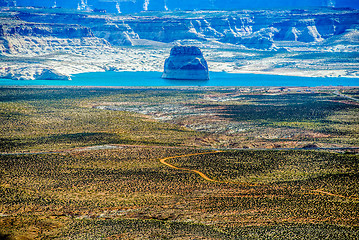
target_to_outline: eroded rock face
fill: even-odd
[[[349,29],[358,29],[359,23],[358,18],[359,10],[337,9],[287,10],[244,10],[232,12],[213,12],[209,11],[197,12],[188,12],[184,15],[173,12],[166,13],[164,17],[151,15],[145,16],[115,16],[72,13],[54,13],[30,12],[26,12],[19,9],[15,11],[5,11],[0,18],[0,36],[3,30],[9,36],[16,34],[21,35],[31,35],[54,36],[64,38],[80,38],[92,36],[104,39],[113,46],[135,45],[137,39],[143,39],[168,43],[180,40],[192,39],[202,41],[216,41],[238,45],[251,49],[272,50],[278,41],[293,42],[317,43],[343,33]]]
[[[158,15],[150,12],[137,15],[112,15],[66,11],[59,9],[32,9],[0,7],[0,76],[15,79],[31,79],[44,78],[39,70],[47,68],[55,70],[66,76],[88,71],[112,71],[121,70],[158,71],[163,66],[165,47],[176,43],[209,47],[208,55],[213,67],[212,71],[251,71],[279,69],[285,71],[295,65],[293,59],[288,61],[281,57],[274,61],[255,62],[253,56],[244,52],[253,49],[263,51],[283,52],[308,51],[349,52],[355,55],[359,48],[359,10],[326,8],[322,9],[210,11],[165,12]],[[166,64],[166,71],[163,77],[172,78],[199,79],[207,78],[202,56],[181,56],[182,60]],[[329,76],[337,76],[339,71],[330,70],[334,66],[341,70],[340,75],[357,76],[355,56],[344,63],[352,62],[348,70],[333,60],[330,67],[322,61],[315,62],[323,62],[322,68],[316,67],[316,71]],[[232,53],[214,53],[213,48],[230,49]],[[306,67],[294,67],[295,71],[308,72]],[[129,46],[140,46],[135,48],[117,48],[124,45]],[[6,2],[6,7],[12,0],[0,0],[0,4]],[[241,54],[235,54],[232,49],[238,49]]]
[[[0,78],[6,78],[16,80],[71,80],[71,76],[63,74],[53,69],[37,67],[24,67],[22,68],[16,68],[14,69],[10,68],[5,70],[5,72],[4,73],[4,69],[0,69]]]
[[[169,79],[174,79],[197,80],[209,80],[208,66],[206,60],[205,60],[201,51],[198,47],[192,46],[176,46],[171,49],[170,57],[166,59],[164,66],[164,70],[162,78]]]

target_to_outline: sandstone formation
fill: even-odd
[[[60,9],[0,7],[0,77],[9,77],[13,79],[40,79],[42,74],[36,73],[42,69],[51,69],[68,78],[72,74],[102,71],[161,71],[168,47],[175,45],[194,45],[206,49],[206,57],[212,71],[241,72],[256,72],[260,71],[274,73],[313,76],[308,70],[315,71],[315,76],[358,76],[359,26],[359,10],[326,8],[316,9],[213,11],[184,11],[146,12],[130,15],[115,15]],[[306,52],[324,53],[317,54],[301,57]],[[9,7],[11,0],[2,1]]]
[[[1,72],[0,70],[0,75],[1,77],[15,80],[71,80],[71,77],[60,73],[55,70],[46,68],[21,67],[23,68],[17,69],[16,70],[9,68],[3,76],[1,76]]]
[[[72,38],[95,37],[103,39],[115,46],[132,45],[139,39],[169,43],[179,40],[192,39],[202,41],[216,41],[238,45],[248,48],[269,50],[275,48],[277,42],[292,42],[317,43],[327,39],[344,33],[350,30],[359,30],[359,10],[337,9],[290,10],[278,10],[274,11],[268,10],[248,10],[224,12],[187,12],[183,13],[169,12],[161,16],[146,15],[134,16],[113,16],[57,12],[49,14],[39,11],[28,12],[19,10],[5,13],[0,17],[0,36],[22,35],[31,35],[54,36],[62,38]]]
[[[209,80],[208,66],[206,60],[205,60],[201,51],[198,47],[192,46],[176,46],[171,49],[170,57],[166,59],[164,66],[164,70],[162,78],[169,79],[197,80]]]

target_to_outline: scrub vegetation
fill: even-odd
[[[75,147],[108,144],[145,144],[168,145],[181,145],[185,141],[198,135],[193,131],[171,124],[157,122],[129,112],[105,111],[86,106],[87,102],[95,98],[101,100],[108,96],[115,99],[117,92],[109,90],[69,89],[20,89],[2,90],[0,116],[0,128],[1,132],[0,145],[0,151],[39,150],[56,150]],[[136,98],[136,91],[131,97]]]
[[[359,157],[357,153],[358,123],[358,107],[355,103],[332,94],[332,90],[318,89],[310,93],[279,90],[273,94],[270,89],[128,89],[71,88],[0,88],[0,103],[1,150],[0,159],[0,238],[11,239],[245,239],[357,239],[359,235],[359,197],[358,188]],[[287,138],[271,139],[264,136],[275,131],[287,134]],[[288,147],[290,142],[295,149],[272,149],[274,144]],[[205,174],[215,181],[208,181],[192,170]],[[356,96],[358,89],[348,89],[344,92]],[[167,105],[180,106],[181,111],[176,111]],[[162,159],[178,169],[164,165]],[[222,147],[221,151],[213,152],[215,146]],[[160,112],[155,106],[166,106]],[[227,126],[227,130],[219,129],[220,125]],[[256,144],[266,149],[256,149]],[[244,145],[248,148],[234,149]],[[240,127],[245,130],[233,131]]]

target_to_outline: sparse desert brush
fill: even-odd
[[[86,238],[131,239],[163,239],[167,238],[188,239],[265,239],[269,238],[290,239],[357,239],[359,234],[358,226],[358,156],[352,148],[344,149],[347,154],[320,150],[320,146],[352,147],[357,143],[358,108],[355,104],[342,103],[340,98],[329,91],[304,94],[291,93],[267,94],[263,89],[245,94],[238,90],[166,90],[150,89],[146,90],[126,89],[31,89],[1,88],[0,93],[0,170],[0,237],[40,239],[45,238],[82,239]],[[170,120],[160,121],[136,111],[117,111],[96,108],[101,105],[123,105],[146,109],[164,104],[185,106],[188,111],[184,118],[168,111],[158,113],[171,115]],[[257,150],[248,148],[273,146],[294,146],[298,150]],[[233,148],[246,146],[247,150],[225,150],[214,153],[212,147]],[[208,181],[199,174],[199,171],[215,181]],[[163,164],[163,158],[176,169]],[[231,98],[228,102],[221,98]]]

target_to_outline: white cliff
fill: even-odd
[[[72,74],[102,71],[162,71],[166,55],[170,48],[177,44],[197,46],[204,50],[206,60],[211,71],[262,73],[303,76],[336,76],[359,77],[358,59],[359,45],[358,37],[359,27],[359,11],[347,9],[278,10],[274,11],[266,10],[175,12],[152,13],[147,11],[137,15],[115,15],[66,12],[62,10],[7,8],[0,8],[0,76],[15,79],[36,79],[43,78],[40,72],[47,69],[52,71],[58,78],[69,79]]]

